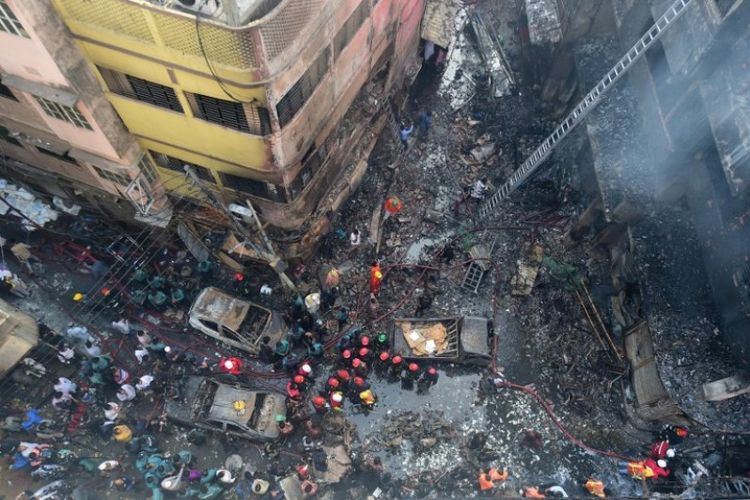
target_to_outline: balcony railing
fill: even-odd
[[[261,4],[260,12],[270,11],[259,19],[250,21],[242,26],[232,26],[202,12],[199,20],[189,9],[168,8],[169,3],[143,0],[56,0],[68,19],[78,23],[132,38],[143,43],[158,45],[177,52],[203,59],[204,55],[213,63],[244,71],[263,68],[286,50],[302,32],[305,27],[320,11],[326,0],[277,0]]]

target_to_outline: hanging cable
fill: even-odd
[[[208,0],[202,0],[195,12],[195,30],[202,56],[213,78],[217,83],[225,94],[232,100],[238,103],[249,103],[253,101],[243,101],[232,94],[215,71],[208,57],[200,30],[200,20],[201,14],[200,10],[205,6]]]

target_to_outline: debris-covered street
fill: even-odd
[[[205,208],[206,227],[212,228],[190,249],[171,230],[135,229],[87,212],[68,213],[60,207],[40,208],[8,181],[2,186],[0,234],[4,240],[0,359],[23,358],[7,370],[4,364],[1,385],[0,498],[557,498],[557,497],[669,498],[748,498],[750,494],[750,393],[741,363],[731,359],[731,348],[719,337],[723,317],[712,302],[702,254],[686,215],[673,224],[654,222],[662,213],[643,195],[643,223],[624,229],[619,219],[625,199],[637,205],[622,169],[648,155],[633,148],[651,133],[633,117],[639,87],[625,78],[547,160],[543,171],[498,202],[485,217],[491,198],[625,52],[616,37],[602,29],[570,41],[569,55],[540,48],[559,41],[567,28],[545,18],[542,11],[556,1],[494,2],[489,0],[453,3],[452,40],[423,59],[400,103],[394,95],[381,133],[374,138],[368,168],[358,188],[330,219],[330,228],[309,256],[279,270],[253,261],[240,272],[215,253],[200,259],[195,247],[222,248],[227,229],[209,222],[219,216]],[[712,400],[704,383],[738,374],[737,384]],[[566,73],[557,66],[552,56],[569,57],[577,83],[571,87]],[[546,72],[564,72],[554,98]],[[654,255],[657,235],[664,240],[663,255]],[[617,165],[609,179],[601,165]],[[282,243],[280,233],[269,230],[270,238]],[[38,324],[38,341],[28,340]]]

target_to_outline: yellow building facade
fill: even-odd
[[[128,129],[154,159],[166,189],[184,193],[183,166],[190,163],[207,186],[215,186],[227,202],[249,198],[272,225],[286,229],[303,229],[313,224],[312,215],[335,207],[322,207],[345,170],[339,157],[353,147],[338,126],[366,83],[378,72],[386,71],[383,94],[401,82],[407,66],[415,59],[424,0],[124,0],[52,0],[98,77],[106,95]]]

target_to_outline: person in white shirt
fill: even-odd
[[[68,393],[65,393],[57,391],[53,395],[52,401],[51,403],[54,408],[58,410],[63,410],[63,405],[66,401],[70,401],[74,398]]]
[[[120,405],[114,402],[108,402],[107,407],[104,412],[105,417],[108,421],[112,421],[116,420],[119,415],[120,409]]]
[[[86,341],[85,345],[84,346],[84,351],[88,356],[92,357],[96,357],[101,355],[101,348],[96,344],[90,341]]]
[[[75,352],[68,344],[63,344],[61,349],[57,352],[57,359],[62,363],[67,365],[71,363],[75,356]]]
[[[353,247],[358,247],[361,243],[361,234],[359,230],[355,228],[350,235],[350,246]]]
[[[266,284],[263,284],[260,289],[260,294],[266,296],[271,296],[272,292],[272,288]]]
[[[26,442],[20,441],[17,451],[24,457],[27,458],[36,450],[39,450],[41,444],[30,442]]]
[[[147,348],[143,346],[139,346],[134,352],[134,354],[140,364],[143,364],[145,358],[147,358],[149,354],[149,352]]]
[[[65,377],[59,377],[57,383],[53,386],[54,390],[64,394],[69,395],[77,391],[77,385],[69,379]]]
[[[120,320],[111,323],[112,328],[121,333],[126,335],[130,333],[130,328],[129,321],[124,318]]]
[[[488,179],[485,176],[484,178],[477,180],[473,187],[471,192],[470,197],[475,200],[482,200],[484,197],[487,190]]]
[[[142,346],[147,347],[151,345],[152,344],[152,340],[151,336],[147,333],[143,331],[139,331],[137,334],[137,338],[139,342]]]
[[[154,379],[154,377],[148,374],[147,374],[140,377],[137,382],[135,386],[136,390],[142,391],[149,388]]]
[[[219,469],[216,474],[216,476],[222,484],[231,484],[235,482],[235,478],[231,472],[227,469]]]
[[[122,384],[116,394],[117,399],[122,402],[133,400],[136,396],[136,389],[132,385],[128,384]]]

